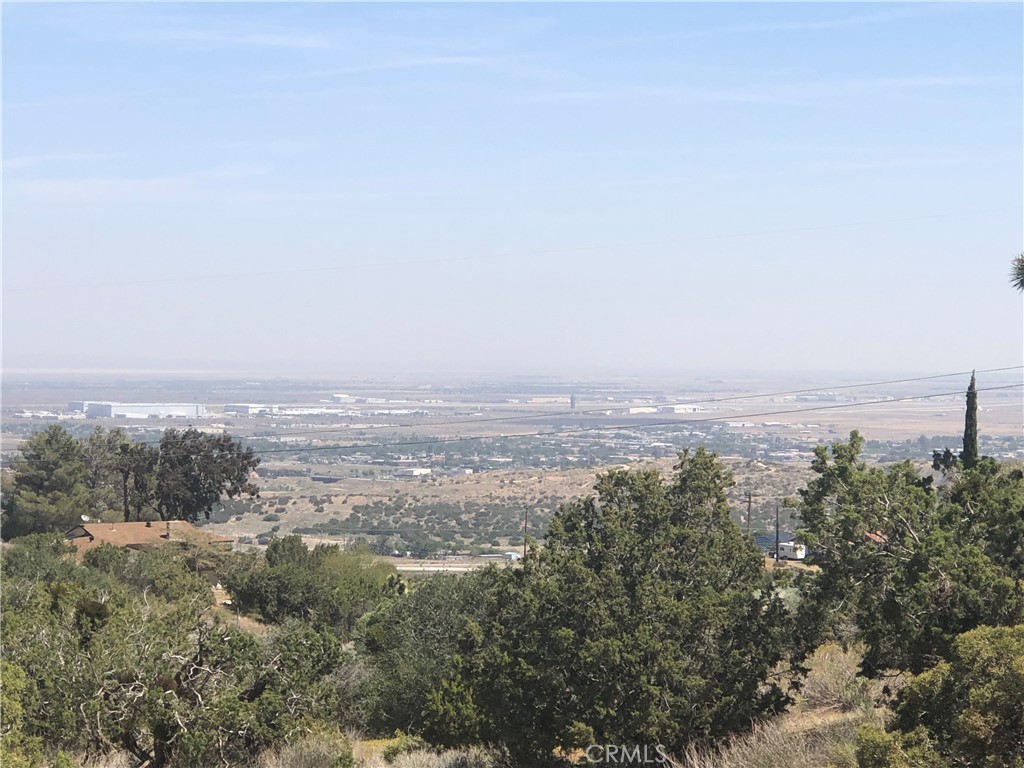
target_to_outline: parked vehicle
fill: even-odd
[[[778,559],[785,560],[804,560],[806,557],[806,545],[791,541],[789,542],[780,542],[778,549]]]

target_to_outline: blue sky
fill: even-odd
[[[1021,4],[249,4],[3,4],[3,352],[5,369],[67,368],[200,370],[289,376],[435,372],[516,373],[574,376],[710,370],[944,371],[1022,363],[1022,299],[1008,285],[1009,262],[1024,246]]]

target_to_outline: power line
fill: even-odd
[[[657,422],[638,422],[631,424],[583,426],[571,429],[486,436],[468,436],[448,438],[433,438],[413,441],[382,443],[366,443],[331,446],[310,446],[295,448],[254,449],[252,453],[260,455],[301,452],[314,452],[336,450],[363,450],[369,448],[395,448],[464,442],[482,440],[512,439],[531,437],[551,437],[591,432],[612,431],[683,425],[798,413],[807,413],[838,409],[860,407],[960,395],[962,390],[948,392],[864,401],[856,403],[846,403],[743,414],[724,419],[720,416]],[[1013,384],[976,389],[980,392],[1022,388],[1024,384]]]
[[[351,427],[331,427],[309,430],[290,430],[239,438],[250,440],[283,436],[317,436],[354,430],[363,431],[420,427],[438,428],[442,427],[500,423],[576,416],[607,412],[610,408],[604,406],[592,408],[551,412],[535,412],[526,414],[443,421],[401,425],[371,425]],[[973,373],[981,374],[1024,370],[1024,366],[1009,366],[986,369],[970,370],[948,373],[834,386],[828,385],[755,394],[685,400],[659,404],[664,407],[734,402],[812,393],[824,390],[832,391],[858,389],[916,382],[963,376]],[[135,441],[144,445],[159,445],[160,439]]]
[[[487,440],[515,439],[537,437],[555,437],[596,432],[629,430],[739,420],[761,417],[844,409],[961,395],[963,390],[946,392],[862,401],[854,403],[843,403],[740,414],[724,418],[720,415],[697,418],[655,422],[648,421],[610,425],[593,425],[534,432],[492,435],[475,435],[444,438],[429,438],[401,442],[357,443],[342,445],[312,446],[252,449],[254,455],[294,453],[417,447]],[[1011,384],[976,389],[978,392],[995,391],[1022,388],[1024,384]],[[956,374],[944,374],[900,381],[923,380],[933,378],[942,378]],[[32,461],[52,463],[50,459],[29,459],[21,458],[21,462]],[[772,395],[750,395],[739,398],[767,397]],[[1019,367],[989,370],[1014,370]],[[158,440],[144,444],[158,444]],[[536,413],[529,418],[537,418]],[[414,426],[432,426],[428,425],[409,425]]]
[[[664,407],[732,402],[811,393],[823,390],[846,390],[924,381],[959,376],[965,376],[972,373],[993,373],[1024,369],[1024,365],[968,371],[845,385],[815,387],[756,394],[677,401],[659,404]],[[320,430],[288,431],[279,434],[288,436],[311,435],[322,435],[354,429],[368,430],[375,429],[391,429],[421,426],[438,427],[512,422],[545,418],[569,417],[597,413],[604,413],[610,409],[606,406],[592,408],[552,412],[540,412],[510,416],[481,418],[408,425],[368,425],[364,427],[330,428]],[[279,435],[260,435],[251,437],[273,437]]]

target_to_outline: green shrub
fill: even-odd
[[[26,736],[23,730],[25,725],[26,705],[32,697],[34,692],[27,676],[22,668],[4,659],[0,659],[0,716],[3,720],[2,735],[0,735],[0,764],[7,768],[41,768],[44,764],[41,738]]]
[[[950,765],[933,748],[927,730],[922,727],[910,733],[888,733],[876,727],[866,727],[859,730],[856,739],[856,755],[858,768],[946,768]]]
[[[348,739],[337,731],[317,728],[313,730],[296,741],[279,748],[266,751],[259,756],[258,768],[354,768],[355,764],[352,747]]]
[[[1024,624],[1012,627],[981,627],[956,637],[950,658],[912,679],[899,694],[890,734],[863,733],[858,740],[858,758],[861,768],[900,768],[904,765],[922,766],[969,765],[973,768],[1018,768],[1024,764],[1024,745],[1020,736],[1024,731]]]
[[[393,764],[399,756],[417,751],[424,750],[428,745],[421,737],[404,733],[402,730],[396,730],[394,737],[385,747],[382,754],[386,762]]]

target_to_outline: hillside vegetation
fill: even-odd
[[[930,475],[908,461],[883,467],[864,463],[860,435],[816,450],[809,481],[789,503],[815,569],[766,569],[759,551],[730,518],[726,494],[733,476],[715,455],[703,449],[681,453],[670,477],[654,469],[618,469],[598,475],[593,494],[562,504],[520,566],[407,581],[364,549],[307,548],[297,536],[274,539],[265,554],[247,555],[173,543],[143,552],[101,545],[77,559],[60,532],[79,498],[97,502],[106,487],[93,459],[54,433],[39,437],[5,478],[5,517],[38,532],[14,536],[3,552],[2,756],[4,765],[249,766],[525,766],[669,762],[689,768],[792,765],[880,767],[1024,766],[1024,471],[984,457],[937,455]],[[216,455],[179,440],[135,491],[133,474],[119,486],[143,500],[169,518],[192,519],[204,509],[173,472],[191,449],[195,457],[235,455],[227,445]],[[214,584],[227,589],[231,606],[214,606]]]

